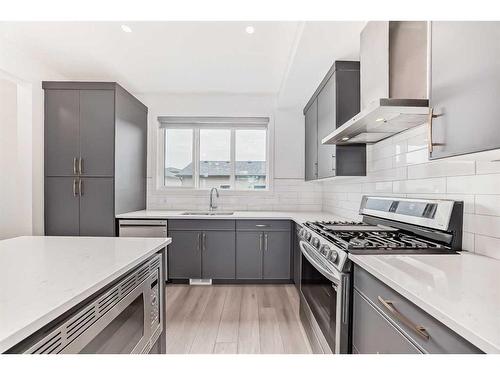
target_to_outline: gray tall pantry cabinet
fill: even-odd
[[[358,61],[336,61],[326,75],[304,109],[305,123],[305,180],[311,180],[337,176],[361,176],[366,175],[366,146],[362,144],[343,145],[339,146],[333,145],[322,145],[321,140],[360,111],[360,66]]]
[[[115,214],[144,209],[146,204],[147,107],[118,84],[113,82],[43,82],[42,86],[45,92],[44,149],[45,190],[44,188],[45,235],[115,236]]]

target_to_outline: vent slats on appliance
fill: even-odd
[[[61,337],[61,333],[58,331],[55,335],[47,339],[31,352],[35,354],[52,353],[53,349],[52,350],[54,343],[58,346],[60,345]]]
[[[161,258],[157,256],[146,265],[129,276],[106,293],[100,296],[61,325],[50,335],[40,341],[25,352],[41,354],[58,353],[62,351],[75,339],[86,330],[124,298],[128,294],[141,283],[150,275],[150,270],[155,270],[159,267]]]

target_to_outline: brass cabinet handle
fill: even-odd
[[[82,179],[79,179],[78,182],[78,192],[80,196],[83,196],[83,183]]]
[[[75,174],[76,176],[77,172],[77,159],[75,156],[73,159],[73,174]]]
[[[428,124],[428,150],[429,154],[432,154],[434,145],[435,146],[441,146],[445,144],[443,143],[437,143],[433,142],[432,129],[433,131],[433,119],[442,116],[442,114],[436,116],[433,112],[433,107],[429,107]]]
[[[394,307],[393,302],[385,300],[380,296],[378,296],[378,301],[393,315],[400,321],[405,325],[412,330],[422,338],[426,340],[430,340],[430,336],[426,329],[423,326],[414,324],[413,322],[402,314]]]
[[[79,159],[78,166],[78,172],[79,174],[83,174],[83,158],[80,157]]]
[[[77,193],[76,185],[77,187],[77,179],[74,179],[73,182],[73,195],[75,198],[78,194]]]

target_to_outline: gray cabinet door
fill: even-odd
[[[202,234],[202,278],[221,279],[235,279],[235,261],[236,257],[235,244],[235,231],[204,231]]]
[[[77,178],[71,177],[45,177],[45,197],[44,204],[45,226],[45,235],[79,236],[79,198],[76,192],[76,184]]]
[[[361,354],[416,354],[421,353],[415,346],[373,307],[355,289],[353,304],[353,352]]]
[[[79,157],[80,152],[79,147],[79,95],[77,90],[45,90],[45,97],[44,139],[45,147],[44,164],[45,176],[71,176],[75,174],[75,164],[74,159]]]
[[[317,115],[317,99],[315,99],[311,106],[308,109],[305,114],[305,180],[312,180],[317,179],[318,157],[318,150]]]
[[[291,257],[290,232],[264,232],[263,255],[263,279],[290,279],[290,263]]]
[[[240,231],[236,233],[236,279],[262,279],[262,262],[263,240],[263,232],[246,232]]]
[[[432,159],[499,148],[500,144],[500,108],[497,103],[500,92],[500,27],[500,22],[454,22],[432,22],[431,106],[438,117],[433,119],[432,134],[432,141],[441,145],[435,145],[430,155]]]
[[[201,231],[170,231],[168,235],[172,238],[172,242],[168,248],[168,257],[169,277],[175,279],[201,278]]]
[[[322,139],[335,130],[336,126],[335,122],[336,98],[335,87],[336,73],[334,73],[327,82],[319,94],[317,100],[317,119],[318,167],[318,178],[330,177],[335,175],[335,145],[324,145],[321,143]]]
[[[114,90],[80,90],[80,153],[82,160],[82,169],[81,174],[87,176],[113,176],[114,166],[114,135],[115,117],[114,94]]]
[[[300,288],[301,272],[301,252],[299,243],[300,239],[298,233],[300,229],[299,225],[295,225],[294,237],[293,246],[293,277],[294,283],[297,288]]]
[[[114,212],[113,195],[114,187],[113,178],[101,178],[97,177],[93,178],[86,177],[80,179],[79,189],[80,201],[80,236],[115,236],[115,225]]]

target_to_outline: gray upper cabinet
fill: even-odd
[[[114,169],[114,156],[115,110],[114,102],[115,98],[115,90],[80,90],[80,140],[81,174],[87,176],[103,176],[112,177]]]
[[[333,176],[335,173],[335,145],[324,145],[321,143],[322,139],[335,129],[335,79],[334,75],[327,81],[317,98],[317,112],[318,110],[317,120],[318,164],[318,178],[323,178]]]
[[[500,148],[500,108],[497,103],[500,92],[500,27],[500,22],[440,22],[431,22],[431,104],[435,117],[432,121],[432,140],[433,144],[429,158],[434,159]]]
[[[235,279],[235,263],[236,259],[235,244],[235,231],[204,231],[202,234],[202,278],[219,279]]]
[[[317,100],[315,99],[305,112],[305,178],[307,181],[317,179],[318,177],[318,150],[317,107]]]
[[[46,235],[70,235],[111,236],[115,235],[115,215],[128,211],[144,209],[146,204],[147,108],[118,84],[110,82],[42,82],[45,93],[45,230]],[[52,177],[72,176],[68,179],[52,178]],[[64,206],[56,197],[64,197]],[[127,158],[127,153],[133,154]]]
[[[305,179],[310,180],[338,176],[361,176],[366,175],[366,146],[359,144],[340,146],[322,144],[322,139],[359,112],[360,106],[360,83],[359,62],[353,61],[337,61],[333,65],[304,109],[305,121]]]
[[[45,130],[44,141],[45,145],[44,160],[44,164],[45,176],[72,176],[77,174],[77,162],[80,155],[79,144],[79,91],[60,90],[56,89],[45,92]]]
[[[290,273],[291,249],[291,237],[290,232],[272,231],[264,233],[263,246],[263,270],[262,274],[264,279],[290,279],[291,277]]]

